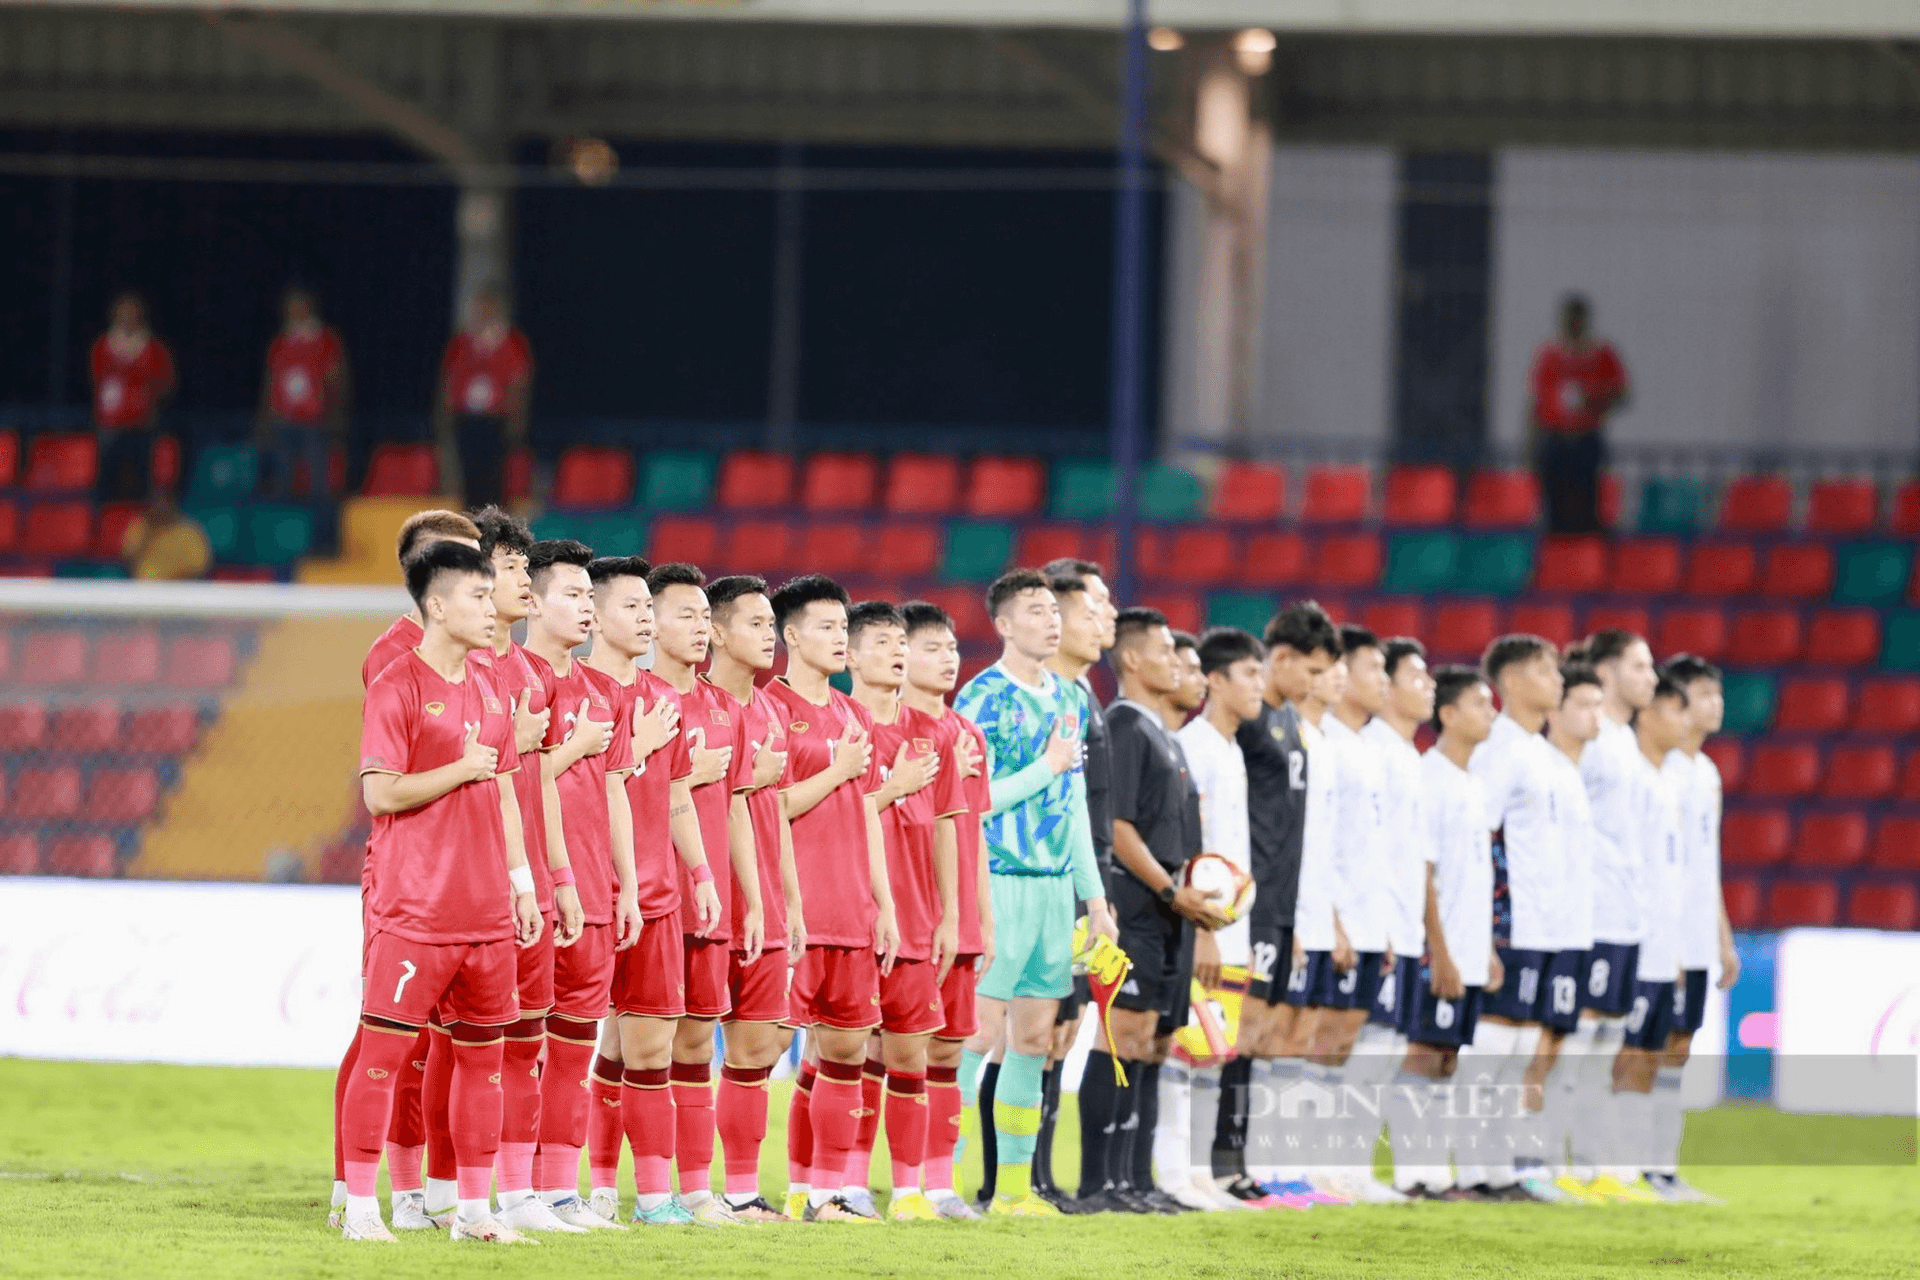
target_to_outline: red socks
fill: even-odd
[[[448,1109],[460,1199],[484,1199],[490,1195],[495,1158],[499,1147],[502,1119],[502,1084],[503,1040],[500,1029],[458,1025],[452,1032],[458,1038],[450,1044],[452,1063]],[[436,1035],[436,1043],[452,1037]]]
[[[538,1137],[541,1097],[538,1059],[544,1040],[544,1019],[524,1019],[509,1029],[503,1047],[502,1076],[502,1118],[500,1152],[495,1166],[501,1192],[533,1191],[533,1162]]]
[[[597,1025],[551,1014],[547,1019],[547,1061],[541,1082],[541,1108],[535,1176],[538,1191],[578,1191],[580,1154],[586,1142],[589,1098],[587,1080],[597,1037]]]
[[[624,1136],[622,1109],[622,1081],[623,1065],[620,1059],[595,1055],[589,1082],[589,1109],[587,1143],[590,1185],[594,1189],[618,1187],[617,1174]]]
[[[836,1188],[843,1185],[858,1132],[862,1108],[861,1067],[857,1064],[838,1063],[822,1060],[818,1065],[818,1076],[813,1087],[810,1114],[814,1142],[809,1183],[813,1188]]]
[[[681,1195],[710,1190],[715,1146],[715,1103],[709,1063],[689,1063],[673,1062],[670,1069],[671,1091],[676,1113],[675,1159]]]
[[[723,1064],[716,1105],[717,1128],[724,1155],[726,1194],[730,1197],[758,1195],[760,1154],[768,1128],[768,1083],[771,1067],[749,1068]]]
[[[676,1146],[675,1105],[669,1068],[627,1069],[623,1071],[621,1108],[625,1133],[634,1155],[634,1178],[636,1195],[668,1195],[672,1189],[670,1173]]]
[[[953,1067],[929,1066],[926,1075],[927,1124],[923,1173],[923,1185],[930,1189],[953,1189],[952,1163],[960,1131],[962,1100],[957,1081],[957,1069]]]
[[[437,1180],[452,1180],[456,1173],[456,1159],[450,1115],[450,1097],[455,1067],[455,1053],[450,1034],[445,1029],[435,1028],[430,1031],[421,1102],[425,1124],[427,1177]],[[491,1029],[487,1032],[497,1037],[500,1029]],[[468,1028],[468,1034],[475,1034],[475,1029]],[[391,1178],[392,1164],[390,1159],[389,1170]]]
[[[803,1062],[791,1097],[787,1134],[789,1183],[810,1184],[814,1141],[811,1120],[811,1091],[817,1079],[817,1066]]]
[[[861,1105],[855,1142],[848,1161],[845,1176],[849,1185],[869,1185],[873,1152],[880,1125],[880,1112],[887,1076],[886,1068],[880,1061],[868,1059],[861,1069]]]
[[[421,1189],[421,1152],[427,1148],[431,1161],[432,1147],[424,1104],[426,1074],[431,1060],[431,1030],[423,1029],[416,1039],[409,1062],[396,1081],[387,1142],[387,1162],[392,1190],[412,1191]]]
[[[412,1058],[413,1034],[409,1031],[369,1028],[364,1035],[342,1100],[342,1172],[351,1196],[375,1195],[380,1157],[388,1133],[396,1084]]]
[[[926,1093],[927,1075],[893,1071],[888,1073],[886,1085],[886,1127],[891,1158],[892,1182],[896,1196],[920,1188],[922,1166],[929,1132],[929,1111]]]
[[[335,1090],[334,1177],[336,1181],[345,1181],[345,1153],[344,1138],[345,1116],[345,1099],[348,1083],[353,1074],[362,1044],[363,1026],[357,1022],[355,1030],[336,1074]]]

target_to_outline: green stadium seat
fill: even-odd
[[[1445,591],[1454,588],[1461,560],[1459,536],[1450,533],[1399,533],[1390,539],[1385,570],[1379,587],[1383,592],[1402,595],[1418,595]]]
[[[1199,518],[1203,508],[1205,496],[1204,487],[1199,477],[1185,470],[1157,462],[1145,468],[1141,474],[1138,510],[1144,519],[1160,522],[1185,521]]]
[[[1920,611],[1901,611],[1887,615],[1884,630],[1884,647],[1882,653],[1882,667],[1897,671],[1920,671]]]
[[[1455,576],[1456,589],[1477,594],[1506,596],[1517,594],[1525,589],[1531,577],[1534,552],[1534,539],[1527,534],[1483,534],[1466,536],[1461,540]]]
[[[313,512],[309,507],[290,504],[268,503],[253,507],[248,520],[248,561],[260,564],[284,565],[292,563],[309,553],[313,541]]]
[[[1764,732],[1773,720],[1776,694],[1774,677],[1763,673],[1742,671],[1730,671],[1725,674],[1723,688],[1725,706],[1724,731],[1731,734],[1746,735]]]
[[[1231,626],[1240,628],[1257,636],[1263,634],[1266,625],[1275,613],[1276,601],[1273,596],[1256,593],[1232,592],[1215,592],[1208,598],[1207,621],[1210,626]]]
[[[251,444],[209,445],[201,450],[196,460],[186,499],[187,505],[210,506],[244,501],[252,495],[258,479],[258,456]]]
[[[1053,517],[1059,519],[1105,519],[1111,515],[1114,501],[1114,480],[1112,467],[1107,461],[1067,460],[1056,464],[1052,469],[1050,510]]]
[[[1638,525],[1640,531],[1650,533],[1693,533],[1702,528],[1706,521],[1707,497],[1705,487],[1698,481],[1680,478],[1647,479],[1642,486]]]
[[[583,513],[547,510],[532,521],[533,532],[537,540],[577,539],[583,541],[588,541],[582,534],[590,519]]]
[[[1870,542],[1850,545],[1840,548],[1838,571],[1833,597],[1836,602],[1847,604],[1884,604],[1896,602],[1906,587],[1912,558],[1910,546],[1889,542]]]
[[[188,508],[187,514],[200,523],[207,535],[212,552],[216,560],[231,561],[242,558],[243,544],[246,531],[242,509],[229,505]]]
[[[626,556],[643,554],[647,540],[648,523],[633,512],[613,512],[588,515],[581,520],[580,532],[574,535],[591,547],[599,556]]]
[[[984,582],[996,577],[1012,559],[1015,532],[1012,524],[992,521],[955,521],[949,527],[942,577],[951,580]]]
[[[703,509],[711,503],[717,469],[715,454],[703,451],[661,450],[645,456],[637,503],[645,511],[694,511]]]

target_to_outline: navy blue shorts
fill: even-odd
[[[1415,1015],[1408,1036],[1414,1043],[1445,1048],[1457,1048],[1472,1042],[1485,998],[1481,987],[1468,987],[1460,999],[1442,1000],[1430,989],[1430,976],[1422,966],[1417,989],[1419,997],[1414,1001]]]
[[[1343,974],[1335,968],[1331,951],[1308,952],[1304,980],[1301,971],[1295,971],[1289,978],[1289,1003],[1336,1010],[1347,1010],[1357,1007],[1356,1000],[1363,985],[1367,957],[1363,955],[1356,966]],[[1373,957],[1377,968],[1378,953]]]
[[[1622,1017],[1628,1013],[1631,1002],[1631,987],[1637,966],[1638,944],[1596,941],[1591,949],[1585,953],[1579,979],[1579,1007],[1607,1017]]]
[[[1675,984],[1673,1004],[1673,1024],[1670,1030],[1691,1035],[1699,1031],[1704,1023],[1709,973],[1704,969],[1687,969],[1682,972],[1681,981]]]
[[[1481,1014],[1519,1023],[1537,1022],[1543,976],[1552,953],[1499,947],[1497,951],[1504,971],[1504,979],[1498,990],[1485,994]]]
[[[1626,1018],[1625,1046],[1650,1051],[1663,1051],[1674,1023],[1673,1016],[1676,984],[1672,982],[1651,982],[1635,981],[1633,991],[1632,1004]]]
[[[1541,982],[1535,1018],[1543,1027],[1566,1034],[1578,1027],[1580,978],[1587,952],[1583,949],[1556,952],[1549,954]]]
[[[1413,1023],[1417,1020],[1418,993],[1424,985],[1418,957],[1396,956],[1392,964],[1381,977],[1374,999],[1369,1007],[1369,1023],[1386,1026],[1401,1034],[1410,1036]]]
[[[1384,952],[1363,952],[1358,955],[1356,970],[1358,981],[1355,985],[1350,1000],[1343,1007],[1347,1009],[1360,1009],[1371,1010],[1378,997],[1383,978],[1383,968]]]
[[[1328,952],[1306,951],[1298,965],[1292,964],[1290,960],[1285,960],[1288,975],[1283,996],[1285,1002],[1294,1007],[1304,1007],[1312,1003],[1314,979],[1319,967],[1328,959]]]

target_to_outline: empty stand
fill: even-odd
[[[1865,816],[1857,811],[1808,813],[1802,820],[1791,853],[1792,865],[1801,869],[1832,871],[1848,870],[1860,864],[1866,857],[1868,846],[1868,825]]]
[[[633,497],[634,475],[632,455],[626,449],[600,446],[574,446],[561,453],[556,469],[552,497],[555,506],[584,510],[624,508],[630,505]]]
[[[1631,605],[1598,605],[1588,608],[1582,619],[1581,634],[1588,635],[1607,629],[1625,629],[1644,636],[1651,633],[1650,613],[1646,607]]]
[[[1228,532],[1217,527],[1196,526],[1167,531],[1143,530],[1142,551],[1150,542],[1156,545],[1158,565],[1151,574],[1175,582],[1198,585],[1222,583],[1240,577],[1233,540]],[[1143,573],[1148,556],[1141,555]]]
[[[653,520],[646,545],[648,555],[655,563],[682,562],[707,564],[715,561],[720,541],[719,526],[710,517],[689,515],[662,515]]]
[[[1677,590],[1681,579],[1681,544],[1673,538],[1637,538],[1623,541],[1617,548],[1614,558],[1612,587],[1617,591],[1634,594],[1662,594]]]
[[[1852,927],[1901,931],[1911,931],[1920,925],[1920,890],[1910,883],[1863,883],[1854,885],[1848,896],[1844,923]]]
[[[1876,744],[1868,745],[1844,744],[1835,747],[1829,755],[1820,793],[1827,799],[1847,801],[1869,801],[1885,798],[1894,791],[1897,779],[1895,754],[1891,746]]]
[[[1371,490],[1371,473],[1365,466],[1320,466],[1310,468],[1306,475],[1300,519],[1304,522],[1321,524],[1358,522],[1364,520],[1369,513]]]
[[[20,752],[40,749],[46,738],[50,719],[49,710],[45,702],[35,699],[25,699],[0,703],[0,751]]]
[[[1858,733],[1912,734],[1920,733],[1920,678],[1904,677],[1869,678],[1862,682],[1851,727]]]
[[[1058,558],[1087,556],[1087,538],[1085,530],[1078,524],[1057,523],[1028,525],[1019,532],[1014,561],[1019,565],[1036,567]]]
[[[1792,799],[1811,795],[1819,781],[1819,753],[1812,744],[1763,742],[1754,748],[1744,782],[1744,793],[1757,797]]]
[[[1382,638],[1400,636],[1425,637],[1429,634],[1425,624],[1425,609],[1418,599],[1376,599],[1365,606],[1361,612],[1360,623]]]
[[[1387,524],[1416,526],[1446,524],[1453,518],[1457,499],[1457,481],[1452,468],[1435,465],[1404,465],[1393,468],[1387,475],[1383,517]]]
[[[1783,607],[1742,610],[1735,618],[1731,644],[1725,653],[1729,661],[1750,666],[1777,666],[1793,661],[1801,649],[1802,637],[1800,617],[1797,611]]]
[[[91,489],[95,483],[98,471],[98,444],[94,434],[44,434],[36,437],[30,445],[24,488],[37,491],[79,491]]]
[[[1767,551],[1759,589],[1768,596],[1797,599],[1824,598],[1833,591],[1835,579],[1835,567],[1832,549],[1824,544],[1784,544]]]
[[[1911,538],[1920,537],[1920,478],[1903,483],[1897,491],[1889,524],[1892,532],[1899,536]]]
[[[716,497],[720,506],[728,508],[765,508],[786,506],[791,499],[794,483],[794,463],[791,455],[748,450],[730,452],[722,462]]]
[[[1832,926],[1838,922],[1840,899],[1838,887],[1830,880],[1795,879],[1776,880],[1768,887],[1766,898],[1766,922],[1775,928]]]
[[[1747,595],[1754,591],[1758,578],[1758,558],[1752,544],[1737,542],[1710,542],[1696,545],[1688,563],[1681,587],[1687,594],[1734,596]]]
[[[1443,661],[1477,662],[1491,642],[1500,632],[1497,605],[1488,601],[1454,600],[1441,603],[1434,609],[1427,642],[1432,653]]]
[[[15,678],[27,685],[54,685],[79,683],[86,677],[88,670],[88,639],[84,632],[58,629],[35,629],[26,637]]]
[[[43,819],[70,818],[78,815],[82,798],[82,781],[80,769],[70,765],[24,767],[13,778],[10,811],[13,817]]]
[[[373,448],[362,492],[369,497],[412,497],[438,494],[440,487],[437,446],[424,443],[381,443]]]
[[[788,521],[771,518],[741,518],[731,524],[718,554],[719,562],[729,569],[783,571],[796,567],[795,547]]]
[[[106,835],[61,836],[52,841],[46,856],[46,870],[54,875],[92,878],[109,877],[115,874],[117,861],[114,841]]]
[[[0,431],[0,487],[10,488],[16,484],[19,476],[20,450],[19,434],[11,430]]]
[[[1470,481],[1463,515],[1467,525],[1477,527],[1529,527],[1539,522],[1541,505],[1537,479],[1530,471],[1476,471]]]
[[[1655,633],[1655,651],[1662,654],[1688,652],[1710,659],[1716,659],[1726,653],[1728,646],[1728,626],[1724,610],[1710,606],[1687,606],[1670,610],[1662,616]]]
[[[150,819],[157,810],[161,791],[159,779],[151,768],[143,766],[126,769],[101,769],[95,772],[88,788],[82,814],[83,820],[103,824],[122,825],[142,823]]]
[[[119,743],[122,713],[118,702],[91,700],[61,706],[54,714],[47,747],[53,751],[78,755],[91,755],[113,751]]]
[[[1199,596],[1191,592],[1163,590],[1146,593],[1140,602],[1147,607],[1158,609],[1166,616],[1170,628],[1197,636],[1205,625],[1205,608]]]
[[[1045,465],[1036,458],[983,456],[975,460],[969,469],[963,504],[966,514],[985,517],[1012,517],[1038,513],[1044,504],[1046,489]]]
[[[129,754],[164,756],[182,756],[193,750],[198,737],[199,717],[196,709],[189,706],[172,705],[143,707],[132,710],[127,718],[122,750]]]
[[[1879,494],[1875,482],[1870,478],[1819,479],[1810,486],[1806,526],[1808,533],[1849,535],[1869,533],[1876,527],[1879,515]]]
[[[1876,869],[1891,872],[1920,873],[1920,816],[1889,815],[1882,818],[1876,831],[1870,859],[1871,865]]]
[[[32,875],[40,871],[41,853],[39,835],[31,832],[0,834],[0,875]]]
[[[1268,531],[1251,534],[1244,542],[1240,559],[1240,581],[1250,587],[1280,587],[1300,583],[1306,576],[1307,549],[1305,540],[1299,535],[1288,531]]]
[[[806,526],[799,542],[796,563],[807,567],[811,571],[837,576],[859,571],[867,561],[867,549],[861,524],[850,521],[816,521]],[[736,558],[736,563],[748,563]]]
[[[1785,530],[1791,518],[1793,505],[1792,485],[1786,478],[1774,476],[1752,476],[1733,479],[1724,489],[1718,527],[1731,531],[1771,533]]]
[[[1738,738],[1718,737],[1707,742],[1701,750],[1713,761],[1721,776],[1723,789],[1727,791],[1737,791],[1744,782],[1746,763],[1746,750]]]
[[[1737,930],[1750,930],[1760,926],[1764,904],[1763,892],[1759,882],[1751,877],[1739,876],[1723,881],[1723,899],[1732,927]]]
[[[20,548],[26,554],[60,558],[87,556],[92,549],[94,509],[89,501],[76,500],[41,502],[28,506]]]
[[[1572,642],[1576,636],[1573,611],[1569,605],[1549,603],[1518,603],[1513,608],[1507,625],[1513,632],[1539,635],[1559,646],[1564,646]]]
[[[95,558],[103,560],[120,560],[125,554],[125,542],[127,531],[143,515],[143,509],[138,503],[106,503],[99,508],[90,554]]]
[[[894,456],[888,467],[882,506],[890,513],[909,515],[944,515],[959,510],[961,493],[960,467],[956,459],[947,455],[902,454]]]
[[[232,638],[222,634],[183,636],[174,640],[168,651],[163,676],[165,684],[177,689],[219,689],[231,684],[237,672],[238,658]]]
[[[800,498],[802,506],[811,511],[859,511],[875,505],[879,475],[878,460],[872,456],[860,453],[824,452],[812,455],[807,461],[802,477]]]
[[[873,568],[879,573],[917,578],[933,575],[939,568],[942,552],[942,529],[938,525],[926,523],[893,522],[886,525],[872,544]]]
[[[1601,538],[1577,536],[1550,536],[1542,541],[1535,565],[1534,585],[1538,590],[1580,593],[1600,591],[1606,585],[1608,573],[1606,542]]]
[[[1826,609],[1815,612],[1809,624],[1804,662],[1842,666],[1860,666],[1873,663],[1879,656],[1881,636],[1879,615],[1872,609]]]
[[[1286,493],[1286,472],[1276,465],[1230,460],[1222,469],[1212,495],[1211,512],[1216,519],[1240,522],[1271,522],[1279,519],[1285,507]]]
[[[1791,820],[1787,810],[1780,808],[1736,809],[1727,811],[1724,817],[1722,835],[1722,858],[1727,865],[1746,868],[1775,866],[1786,860],[1791,844]]]
[[[1374,586],[1380,579],[1382,567],[1382,550],[1379,537],[1371,532],[1329,536],[1321,539],[1315,553],[1303,568],[1303,574],[1309,581],[1342,588],[1364,588]]]
[[[1779,688],[1775,724],[1781,730],[1817,733],[1835,732],[1846,726],[1849,707],[1849,690],[1845,680],[1835,677],[1797,677],[1785,680]]]

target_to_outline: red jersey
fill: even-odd
[[[526,851],[535,884],[538,906],[543,917],[553,910],[553,883],[545,845],[544,810],[540,771],[540,745],[518,755],[519,767],[514,777],[516,797],[521,814]],[[514,644],[504,656],[485,649],[473,651],[472,662],[490,667],[496,689],[507,703],[510,719],[515,705],[524,696],[530,697],[529,710],[536,715],[547,707],[546,690],[524,649]]]
[[[1544,343],[1536,353],[1529,381],[1542,429],[1573,434],[1592,430],[1600,426],[1603,416],[1597,405],[1613,400],[1627,388],[1627,372],[1611,345],[1602,343],[1576,351],[1556,342]]]
[[[936,818],[964,811],[967,805],[957,770],[945,761],[935,779],[917,792],[891,802],[880,814],[890,884],[900,936],[899,956],[911,960],[930,959],[932,938],[942,913],[934,867],[934,830]],[[874,756],[884,780],[903,744],[912,760],[936,753],[940,727],[923,713],[900,704],[893,723],[873,722]]]
[[[691,790],[700,826],[703,850],[714,879],[714,888],[721,907],[719,922],[705,941],[729,941],[732,936],[734,885],[730,859],[729,820],[733,789],[731,768],[716,781]],[[691,691],[677,695],[681,711],[679,736],[689,757],[698,746],[717,751],[733,746],[735,759],[739,756],[740,705],[724,692],[697,676]],[[694,937],[698,924],[691,872],[678,860],[681,923],[685,935]]]
[[[786,752],[786,722],[764,690],[755,688],[748,703],[741,707],[731,772],[731,788],[735,793],[744,792],[756,850],[765,939],[763,950],[786,949],[788,924],[781,870],[780,824],[781,791],[788,783],[790,768],[771,786],[754,788],[754,755],[770,741],[775,752]],[[736,919],[745,916],[746,905],[736,878],[732,907]],[[716,691],[732,702],[732,696],[715,686]]]
[[[515,383],[531,375],[533,364],[531,349],[525,338],[517,329],[509,328],[501,339],[490,348],[484,348],[473,333],[465,331],[456,334],[450,342],[443,357],[442,378],[454,413],[496,415],[508,412],[510,390]]]
[[[556,779],[564,837],[585,924],[611,925],[618,890],[613,861],[611,821],[607,801],[606,778],[632,768],[630,706],[613,681],[573,658],[567,676],[560,676],[542,656],[527,649],[526,660],[541,683],[552,711],[543,747],[549,750],[570,739],[585,702],[587,719],[613,725],[613,737],[606,751],[578,760]]]
[[[375,678],[400,656],[417,648],[424,638],[424,632],[420,623],[410,616],[401,616],[375,640],[362,664],[361,673],[364,687],[370,688]]]
[[[274,418],[287,423],[310,426],[323,424],[329,405],[328,381],[341,367],[345,351],[337,332],[329,326],[317,326],[310,332],[282,331],[270,344],[267,355],[269,408]]]
[[[142,427],[149,425],[157,408],[158,394],[162,386],[172,384],[175,366],[165,345],[151,334],[137,352],[129,355],[117,350],[106,333],[94,343],[91,354],[95,421],[98,426],[111,429]]]
[[[368,926],[415,942],[437,945],[512,940],[516,931],[505,859],[505,833],[496,783],[490,779],[464,783],[436,799],[406,812],[375,817],[369,857],[381,867],[367,902]],[[395,663],[370,686],[364,708],[359,773],[418,774],[453,763],[465,753],[465,734],[478,723],[480,741],[499,751],[499,773],[517,769],[510,710],[493,685],[488,668],[468,662],[461,682],[447,682],[415,653]]]
[[[958,781],[967,809],[955,815],[959,933],[958,951],[964,956],[983,952],[978,894],[978,874],[981,834],[981,819],[992,811],[990,781],[987,775],[988,754],[983,733],[971,720],[950,708],[936,723],[936,742],[943,761],[943,774],[952,766],[957,778],[959,765],[957,743],[962,736],[972,737],[978,774]]]
[[[880,752],[874,750],[866,775],[836,786],[818,805],[792,821],[791,826],[809,945],[871,948],[876,912],[870,888],[865,796],[880,786]],[[826,704],[817,706],[794,691],[782,677],[764,688],[786,724],[789,755],[787,787],[826,770],[848,725],[856,722],[870,734],[873,728],[868,713],[848,696],[831,690]]]
[[[683,865],[672,842],[670,816],[672,782],[687,779],[692,769],[683,714],[680,732],[636,767],[627,782],[635,834],[635,853],[640,909],[643,919],[654,920],[676,913],[681,907],[680,879]],[[679,700],[671,685],[647,671],[638,671],[634,685],[628,687],[630,725],[664,699]]]

